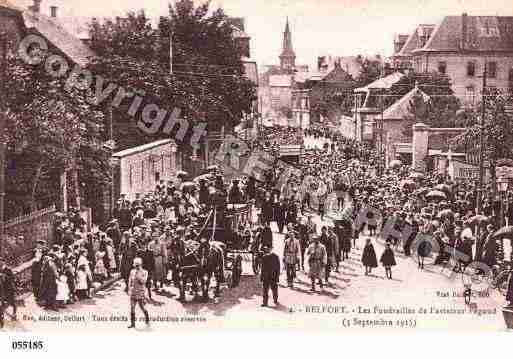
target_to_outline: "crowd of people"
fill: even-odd
[[[123,194],[119,199],[111,220],[105,227],[88,232],[77,210],[57,218],[54,242],[49,247],[43,242],[37,242],[32,269],[32,289],[37,302],[49,310],[57,310],[69,303],[90,298],[93,290],[119,272],[126,285],[125,290],[130,293],[134,286],[133,265],[146,272],[137,271],[137,278],[144,278],[145,295],[152,298],[152,291],[161,291],[167,283],[176,283],[177,271],[168,265],[181,259],[192,241],[207,249],[209,242],[216,240],[214,231],[208,231],[206,224],[213,219],[222,225],[231,204],[249,204],[251,213],[258,212],[258,220],[253,222],[251,215],[223,234],[221,240],[231,247],[244,249],[250,247],[262,254],[263,305],[268,306],[268,291],[272,290],[274,301],[278,303],[278,282],[280,275],[280,262],[272,251],[275,246],[271,222],[276,222],[279,232],[285,234],[282,257],[288,286],[293,289],[298,270],[304,270],[307,265],[312,291],[330,285],[330,273],[338,270],[341,262],[348,259],[363,231],[366,235],[361,260],[367,276],[381,263],[387,279],[392,279],[392,267],[396,265],[395,254],[399,250],[407,256],[417,254],[419,270],[424,268],[424,259],[433,255],[433,248],[426,244],[413,246],[418,235],[433,236],[440,248],[450,249],[438,251],[435,263],[441,264],[450,260],[451,249],[467,254],[466,258],[457,260],[454,270],[463,270],[473,260],[481,260],[492,268],[501,263],[504,256],[494,234],[501,224],[500,209],[490,187],[484,197],[482,213],[475,212],[477,188],[472,182],[454,182],[444,175],[416,173],[408,166],[396,161],[396,165],[378,174],[376,153],[368,146],[323,129],[311,129],[304,132],[305,137],[323,139],[322,146],[305,149],[298,164],[301,170],[301,177],[292,176],[280,187],[275,186],[283,168],[276,167],[266,173],[262,183],[251,177],[235,179],[229,183],[219,168],[213,168],[191,182],[186,173],[177,173],[175,178],[160,182],[153,191],[129,199]],[[297,142],[297,134],[286,129],[266,129],[264,147],[269,148]],[[367,220],[364,226],[360,226],[356,216],[366,207],[374,209],[366,212]],[[384,240],[384,248],[379,260],[373,244],[378,239]],[[391,236],[380,230],[391,218],[395,230]],[[327,210],[340,215],[332,222],[324,221]],[[132,313],[141,296],[139,287],[137,300],[133,300]],[[320,214],[321,226],[314,219],[314,213]],[[0,274],[0,278],[9,278],[9,273]],[[412,231],[400,231],[407,225]],[[396,233],[408,233],[406,239]],[[513,301],[513,292],[507,298]],[[327,203],[330,198],[336,201]]]

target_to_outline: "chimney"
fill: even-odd
[[[319,73],[323,67],[323,66],[325,62],[325,57],[323,56],[319,56],[317,59],[317,66]]]
[[[467,46],[468,26],[468,17],[467,13],[463,13],[462,16],[462,25],[461,42],[460,46],[462,50],[465,50]]]
[[[56,18],[57,17],[57,13],[58,7],[56,6],[50,6],[50,10],[51,16],[52,18]]]
[[[29,11],[30,10],[35,13],[39,13],[40,11],[40,7],[42,0],[33,0],[33,5],[29,7]]]

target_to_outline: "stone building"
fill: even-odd
[[[451,80],[454,93],[465,105],[472,105],[479,101],[481,92],[485,67],[487,75],[487,86],[511,92],[513,88],[513,16],[470,16],[465,13],[460,16],[446,16],[438,26],[430,25],[421,25],[411,34],[401,50],[395,56],[398,62],[409,63],[415,72],[437,72],[447,75]]]

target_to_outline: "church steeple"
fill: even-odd
[[[295,67],[295,59],[296,57],[292,45],[292,39],[288,20],[288,16],[287,18],[285,28],[283,35],[283,41],[282,52],[280,56],[279,55],[280,61],[280,65],[282,69],[286,69],[290,70]]]

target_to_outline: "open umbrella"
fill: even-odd
[[[416,183],[412,180],[402,180],[401,183],[400,187],[403,188],[414,189],[416,187]]]
[[[410,178],[417,179],[424,179],[425,177],[423,173],[417,172],[412,172],[409,176]]]
[[[478,214],[470,218],[467,222],[471,225],[479,225],[490,222],[489,221],[489,218],[486,216]]]
[[[205,174],[199,176],[194,179],[195,182],[199,182],[201,180],[209,181],[210,180],[213,178],[213,175],[209,173]]]
[[[402,161],[398,160],[394,160],[392,161],[391,161],[389,166],[392,168],[396,168],[401,166],[402,165]]]
[[[183,191],[184,189],[195,188],[197,187],[196,183],[189,181],[187,182],[185,182],[181,184],[181,190]]]
[[[491,237],[497,240],[505,238],[512,238],[513,240],[513,226],[504,226],[496,231]]]
[[[447,199],[447,195],[443,192],[438,190],[432,190],[426,194],[426,198],[442,200],[443,199]]]
[[[418,195],[424,195],[431,191],[430,190],[428,187],[423,187],[415,191],[415,194]]]
[[[181,170],[177,172],[177,177],[184,177],[188,175],[188,173],[182,170]]]
[[[211,165],[207,167],[207,170],[210,171],[215,171],[219,169],[218,165]]]
[[[452,192],[451,187],[449,185],[445,184],[439,184],[434,187],[435,191],[436,190],[442,191],[447,194],[451,194]]]
[[[446,218],[454,218],[454,212],[452,210],[448,209],[443,209],[445,210],[440,211],[437,216],[439,218],[445,219]]]

